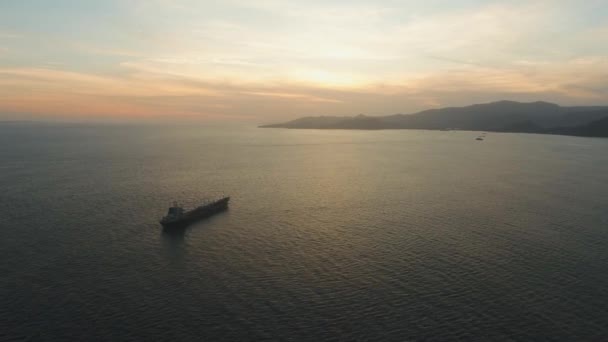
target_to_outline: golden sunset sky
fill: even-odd
[[[179,0],[92,0],[88,1],[48,0],[5,0],[0,3],[0,120],[175,119],[213,121],[273,122],[311,115],[384,115],[506,99],[524,101],[550,101],[565,105],[608,105],[608,4],[606,0],[498,1],[461,0],[393,1],[321,1],[233,0],[211,1]]]

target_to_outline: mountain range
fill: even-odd
[[[484,104],[479,104],[463,107],[450,107],[426,110],[412,114],[397,114],[385,116],[372,116],[360,115],[348,117],[325,116],[307,117],[300,118],[289,122],[258,126],[262,128],[326,129],[360,129],[364,130],[383,129],[418,129],[441,130],[462,130],[508,132],[538,133],[589,136],[608,137],[608,106],[591,106],[565,107],[542,101],[527,103],[511,101],[500,101]]]

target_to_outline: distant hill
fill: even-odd
[[[550,130],[545,133],[579,136],[592,137],[608,137],[608,113],[607,116],[599,120],[593,121],[584,125],[572,127],[562,127]]]
[[[398,114],[386,116],[369,116],[361,115],[350,117],[335,117],[329,116],[305,117],[284,123],[259,126],[265,128],[331,129],[426,129],[437,130],[450,129],[512,132],[543,133],[565,132],[556,134],[567,134],[566,132],[573,132],[579,129],[584,130],[587,124],[602,125],[593,123],[608,116],[608,107],[562,107],[556,104],[541,102],[523,103],[511,101],[500,101],[486,104],[479,104],[463,107],[455,107],[427,110],[412,114]]]

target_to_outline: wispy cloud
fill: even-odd
[[[13,39],[21,37],[23,35],[15,33],[11,32],[4,32],[0,31],[0,39]]]
[[[215,96],[219,94],[212,89],[208,89],[201,87],[189,87],[173,80],[164,80],[160,82],[151,82],[140,75],[132,75],[120,77],[113,77],[44,68],[20,68],[8,69],[0,69],[0,82],[7,84],[28,84],[34,88],[78,94],[109,96],[154,96],[177,95],[196,95]]]
[[[81,25],[82,32],[68,31],[58,23],[67,18],[55,17],[38,23],[35,35],[26,23],[22,30],[0,31],[0,111],[21,111],[123,116],[170,115],[237,118],[257,121],[312,114],[330,114],[343,115],[355,113],[383,114],[410,112],[432,106],[462,104],[506,98],[526,100],[543,99],[567,104],[602,103],[608,98],[608,13],[600,1],[576,2],[571,0],[406,2],[389,0],[344,2],[335,0],[298,2],[272,0],[207,2],[192,0],[131,0],[114,4],[111,19],[86,12],[87,25]],[[4,15],[15,19],[28,13],[9,13]]]
[[[285,99],[294,99],[315,102],[337,103],[341,103],[342,101],[334,99],[315,96],[304,94],[285,93],[277,92],[253,91],[246,91],[240,93],[242,94],[260,96],[267,97]]]
[[[79,42],[71,44],[74,48],[83,52],[94,55],[122,56],[127,57],[141,57],[145,56],[142,53],[127,49],[112,47],[107,47],[97,46],[85,43]]]

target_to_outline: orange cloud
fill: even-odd
[[[339,87],[319,86],[302,81],[278,80],[271,82],[240,82],[236,79],[224,80],[199,78],[171,73],[165,75],[160,69],[123,69],[122,73],[110,76],[41,68],[0,68],[0,112],[34,113],[43,116],[59,116],[89,118],[163,118],[238,119],[258,122],[283,119],[305,115],[349,115],[360,113],[375,115],[412,112],[432,106],[466,104],[477,101],[489,101],[503,98],[527,100],[546,100],[569,104],[601,104],[607,97],[608,57],[589,57],[560,62],[517,61],[500,68],[496,68],[467,64],[456,65],[449,69],[432,72],[402,75],[399,81],[366,84],[356,87]]]

